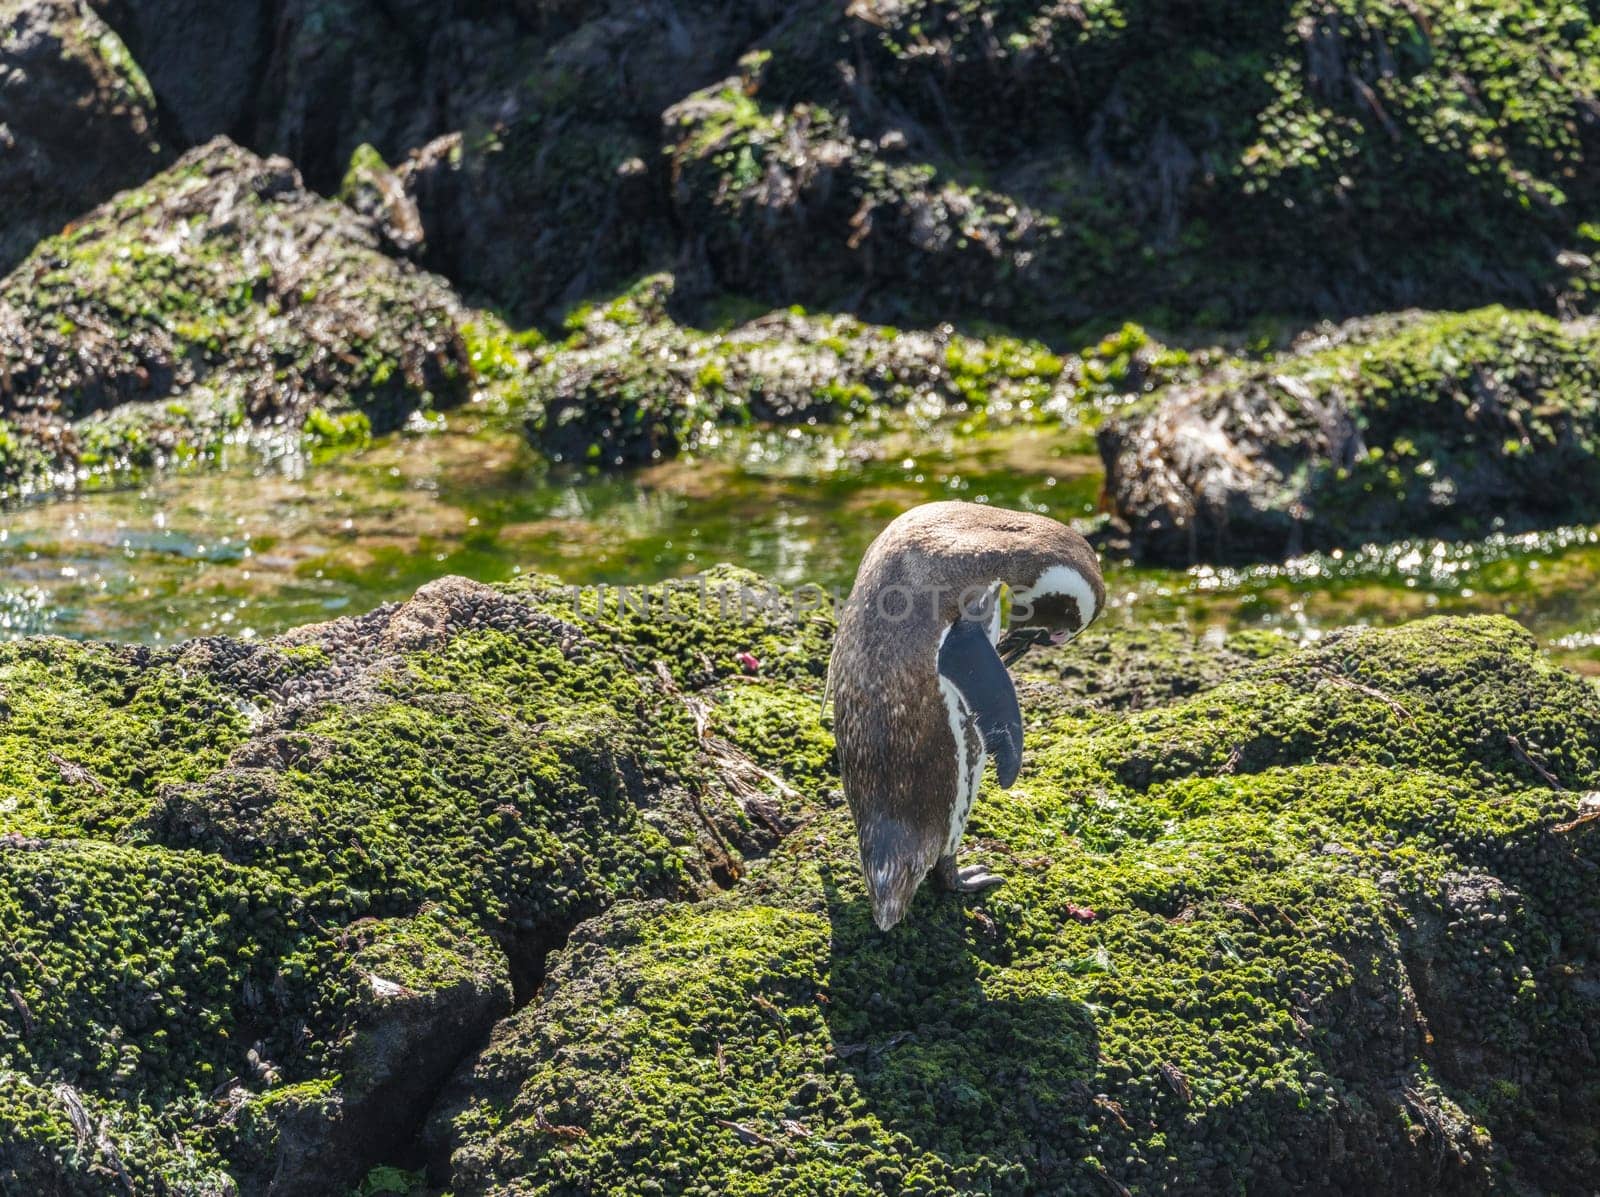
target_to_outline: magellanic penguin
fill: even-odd
[[[939,886],[959,893],[981,890],[1002,880],[978,867],[957,869],[956,854],[988,756],[994,756],[999,785],[1009,788],[1021,769],[1022,729],[1018,700],[1006,665],[1035,643],[1060,642],[1085,628],[1104,608],[1104,587],[1096,555],[1081,535],[1049,517],[964,502],[935,502],[911,509],[892,521],[870,545],[841,614],[828,676],[843,789],[856,826],[863,872],[876,924],[885,931],[901,920],[916,890],[931,870]],[[1002,640],[1002,607],[1009,601],[1012,627]]]

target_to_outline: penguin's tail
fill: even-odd
[[[902,920],[919,886],[937,859],[937,844],[930,851],[908,827],[894,820],[879,820],[863,830],[860,838],[862,871],[876,925],[886,932]]]

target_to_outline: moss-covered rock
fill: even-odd
[[[1600,32],[1587,8],[1508,0],[1289,0],[1268,10],[1224,0],[1057,4],[1034,0],[753,3],[463,5],[443,14],[409,0],[259,0],[224,32],[189,0],[101,0],[190,139],[225,133],[292,158],[327,192],[363,142],[397,165],[425,225],[429,263],[523,320],[557,319],[564,306],[651,270],[686,264],[702,297],[726,291],[901,323],[984,317],[1030,327],[1110,317],[1239,327],[1256,315],[1342,314],[1412,305],[1588,303],[1595,285],[1596,71]]]
[[[120,39],[80,0],[5,0],[0,5],[0,275],[6,272],[38,242],[117,190],[141,182],[171,158],[162,143],[155,98],[146,79]]]
[[[1028,662],[1028,765],[1013,792],[980,800],[969,848],[1010,878],[1003,889],[963,902],[928,892],[893,936],[871,929],[820,700],[832,620],[807,597],[726,569],[650,588],[577,590],[539,579],[496,588],[448,578],[402,604],[258,643],[215,638],[157,651],[38,639],[0,648],[0,1182],[52,1192],[290,1193],[412,1187],[425,1117],[435,1179],[457,1193],[676,1192],[1056,1192],[1107,1188],[1342,1192],[1353,1177],[1383,1191],[1572,1190],[1597,1167],[1600,916],[1592,797],[1600,770],[1600,698],[1506,620],[1479,618],[1337,634],[1302,650],[1266,635],[1224,644],[1171,629],[1103,633]],[[510,1001],[523,1006],[471,1055]]]
[[[38,638],[0,649],[0,1071],[21,1078],[0,1114],[0,1182],[44,1184],[50,1192],[99,1192],[120,1167],[140,1192],[166,1182],[173,1190],[296,1194],[356,1183],[369,1168],[407,1154],[437,1087],[518,995],[524,1002],[540,982],[544,956],[576,924],[622,898],[696,897],[738,877],[800,818],[801,797],[708,724],[713,689],[745,672],[739,653],[759,654],[770,677],[816,688],[826,661],[827,615],[752,603],[724,625],[697,583],[678,583],[621,606],[538,581],[501,591],[452,578],[426,587],[410,602],[263,643],[210,639],[159,652]],[[767,593],[759,580],[732,570],[705,580],[711,594]]]
[[[965,902],[926,891],[901,931],[875,932],[858,878],[850,823],[836,806],[821,812],[733,892],[698,904],[624,904],[579,930],[557,959],[540,1000],[503,1024],[436,1116],[455,1194],[617,1192],[747,1193],[1350,1192],[1580,1191],[1597,1164],[1594,1046],[1600,1031],[1595,823],[1575,824],[1600,765],[1600,703],[1589,685],[1548,665],[1514,624],[1480,617],[1337,635],[1314,647],[1238,668],[1228,682],[1139,712],[1031,707],[1026,771],[1012,792],[979,800],[971,849],[1009,877],[1004,888]]]
[[[431,905],[412,918],[361,920],[303,947],[279,971],[320,977],[314,1016],[353,1030],[323,1064],[324,1078],[280,1088],[269,1072],[266,1092],[242,1098],[237,1118],[244,1131],[227,1143],[230,1167],[237,1174],[270,1178],[270,1191],[283,1194],[328,1192],[353,1179],[363,1165],[407,1146],[438,1089],[464,1055],[480,1045],[486,1029],[511,1009],[512,993],[506,958],[490,938],[467,922]]]
[[[145,467],[204,454],[244,429],[278,428],[292,437],[312,412],[360,412],[376,432],[394,429],[418,409],[455,404],[467,394],[469,370],[458,326],[467,316],[445,283],[380,253],[372,224],[343,205],[308,194],[287,160],[260,158],[220,139],[197,149],[142,187],[123,193],[40,245],[0,286],[0,489],[14,493],[124,467]]]
[[[1465,313],[1409,314],[1308,336],[1298,351],[1257,363],[1233,363],[1194,383],[1169,386],[1100,428],[1110,506],[1137,554],[1162,561],[1269,559],[1402,536],[1443,535],[1464,537],[1588,520],[1600,498],[1600,333],[1590,321],[1561,322],[1540,315],[1491,308]]]
[[[680,105],[667,119],[677,205],[725,286],[822,304],[835,295],[867,296],[888,311],[981,312],[1020,321],[1169,311],[1187,320],[1238,322],[1253,314],[1547,297],[1585,277],[1585,250],[1597,128],[1588,110],[1596,26],[1585,11],[1551,22],[1543,7],[1516,0],[1483,4],[1301,0],[1266,11],[1225,2],[1062,5],[973,1],[836,6],[773,31],[738,72]]]
[[[1161,382],[1195,375],[1210,355],[1162,346],[1137,326],[1127,325],[1074,354],[1058,355],[1042,344],[1001,334],[965,335],[946,324],[929,331],[905,331],[843,315],[814,315],[797,308],[766,313],[716,333],[678,323],[670,313],[677,280],[667,274],[648,276],[608,303],[580,306],[568,314],[566,339],[514,347],[509,333],[482,325],[473,358],[505,364],[486,381],[503,408],[521,417],[529,441],[556,460],[609,468],[650,461],[715,442],[727,425],[848,423],[876,413],[906,412],[916,421],[951,414],[999,423],[1037,419],[1089,424]]]
[[[430,263],[527,321],[648,271],[687,261],[710,293],[728,291],[904,323],[985,316],[1027,326],[1113,317],[1241,325],[1254,315],[1587,299],[1594,282],[1597,27],[1589,10],[1512,0],[1293,0],[1265,10],[1226,0],[1055,4],[1034,0],[754,3],[468,5],[444,18],[425,6],[361,0],[267,0],[219,46],[234,69],[224,78],[178,34],[190,0],[104,0],[169,105],[204,136],[223,131],[294,158],[318,186],[331,191],[355,147],[369,141],[407,178],[427,230]]]
[[[1036,716],[1046,713],[1086,715],[1095,712],[1134,712],[1162,706],[1218,686],[1253,664],[1292,650],[1293,639],[1274,630],[1251,630],[1225,635],[1220,627],[1198,634],[1181,625],[1128,626],[1111,629],[1095,626],[1065,646],[1034,648],[1013,670],[1025,703]]]

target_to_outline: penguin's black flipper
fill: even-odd
[[[1011,786],[1020,771],[1023,739],[1021,714],[1013,683],[984,626],[978,622],[961,619],[953,624],[939,649],[938,673],[959,691],[966,704],[974,714],[987,751],[994,759],[999,783],[1003,788]]]

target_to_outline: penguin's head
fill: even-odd
[[[1010,626],[1014,628],[1031,628],[1046,631],[1052,643],[1060,643],[1078,634],[1099,615],[1104,605],[1105,593],[1100,572],[1092,557],[1088,560],[1062,560],[1044,563],[1031,583],[1011,587]]]
[[[1098,616],[1104,605],[1105,592],[1100,572],[1092,556],[1085,561],[1081,554],[1073,553],[1074,558],[1041,562],[1029,582],[1010,587],[1008,598],[1009,630],[997,646],[1005,664],[1011,665],[1031,647],[1046,644],[1058,645],[1073,638]]]
[[[860,828],[861,864],[874,920],[880,930],[888,931],[902,920],[919,886],[936,862],[942,849],[942,838],[892,818],[879,818]]]

